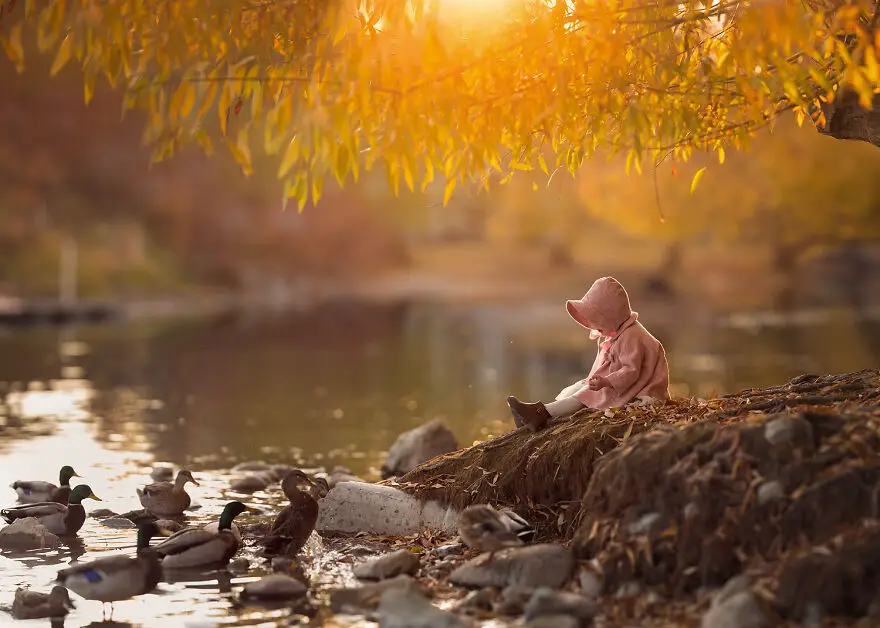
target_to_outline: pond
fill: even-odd
[[[154,462],[166,462],[192,469],[202,485],[189,491],[202,507],[189,518],[195,523],[213,519],[227,500],[242,497],[228,492],[230,466],[254,459],[313,467],[343,465],[364,478],[376,479],[388,447],[400,432],[439,416],[465,445],[511,429],[504,397],[552,398],[560,388],[581,377],[596,351],[558,306],[513,308],[496,305],[473,305],[335,303],[307,312],[268,316],[228,316],[202,320],[139,322],[92,327],[8,329],[0,333],[0,380],[8,393],[10,417],[43,417],[29,437],[9,439],[0,428],[0,487],[19,479],[56,480],[60,465],[71,464],[104,502],[87,502],[87,510],[106,507],[118,512],[140,508],[134,490],[148,480]],[[779,383],[803,372],[830,372],[875,367],[880,357],[880,324],[843,310],[763,325],[759,319],[728,319],[726,324],[683,324],[680,316],[642,316],[668,349],[674,392],[702,396]],[[279,614],[235,605],[228,591],[247,579],[214,572],[189,576],[187,582],[162,583],[160,592],[116,605],[114,617],[120,625],[147,628],[193,625],[274,625]],[[46,591],[61,565],[134,548],[134,531],[110,529],[89,518],[77,541],[63,548],[17,555],[0,554],[0,624],[9,620],[2,607],[11,603],[16,586],[27,585]],[[80,600],[64,626],[85,626],[102,619],[99,603]],[[269,514],[277,510],[277,491],[270,489],[242,500]],[[0,504],[11,505],[16,497],[11,489],[0,488]],[[19,625],[48,625],[45,619]]]

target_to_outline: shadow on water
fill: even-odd
[[[239,499],[271,516],[282,501],[276,487],[244,497],[229,490],[231,464],[251,458],[331,467],[340,464],[365,477],[375,477],[388,447],[399,433],[434,417],[446,421],[464,445],[511,429],[504,400],[509,393],[528,398],[552,398],[565,385],[583,377],[595,354],[595,347],[557,304],[519,310],[491,305],[451,306],[424,303],[393,307],[340,302],[310,312],[259,318],[229,318],[156,324],[137,323],[70,329],[32,329],[0,334],[0,391],[6,395],[7,415],[0,415],[0,487],[18,479],[55,479],[61,464],[71,464],[105,501],[99,505],[120,513],[140,507],[134,489],[148,482],[150,465],[162,460],[194,469],[201,486],[191,489],[195,509],[186,516],[190,525],[214,521],[227,500]],[[674,392],[702,396],[781,382],[800,373],[854,370],[876,366],[880,357],[880,324],[844,311],[784,326],[687,324],[673,314],[662,318],[646,307],[641,319],[667,346]],[[244,549],[254,566],[244,579],[224,571],[170,574],[158,592],[116,604],[114,618],[121,625],[143,628],[195,625],[255,625],[280,619],[287,610],[247,607],[234,600],[237,588],[267,567]],[[0,555],[0,606],[8,606],[18,585],[48,590],[59,568],[74,562],[135,550],[134,530],[109,528],[90,517],[77,538],[56,549]],[[351,576],[331,552],[309,554],[318,586],[347,583]],[[81,600],[65,626],[102,625],[100,604]],[[24,439],[15,421],[44,426]],[[0,505],[13,502],[11,489],[0,489]]]

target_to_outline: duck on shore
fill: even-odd
[[[137,534],[137,548],[135,556],[111,556],[67,568],[58,572],[57,581],[67,588],[84,598],[110,604],[112,618],[113,602],[124,600],[153,591],[161,580],[162,572],[159,557],[149,544],[151,538],[160,532],[153,522],[144,522],[139,526]]]
[[[73,488],[67,505],[54,502],[46,502],[24,505],[0,510],[0,515],[8,524],[17,520],[31,517],[35,518],[52,533],[61,536],[74,535],[80,530],[86,519],[86,513],[81,501],[85,499],[102,500],[94,494],[88,485],[83,484]]]
[[[314,482],[303,471],[295,469],[286,474],[281,483],[282,490],[289,501],[289,505],[282,509],[276,517],[267,535],[257,542],[264,547],[263,554],[269,556],[280,554],[295,555],[302,549],[314,529],[318,514],[318,499],[327,494],[327,484],[325,480]]]
[[[240,536],[236,537],[231,528],[235,517],[250,509],[241,502],[233,501],[225,506],[219,518],[217,533],[210,531],[204,527],[185,529],[170,536],[155,547],[155,551],[162,559],[162,567],[167,568],[188,568],[226,565],[240,547]]]
[[[71,609],[75,608],[65,587],[56,584],[50,593],[44,593],[24,588],[17,588],[11,610],[12,617],[20,620],[65,617]]]
[[[71,491],[70,480],[74,477],[80,477],[69,464],[61,467],[59,474],[59,486],[49,482],[36,480],[32,481],[20,480],[14,482],[10,485],[17,492],[18,500],[22,503],[29,504],[47,502],[55,502],[67,505]]]
[[[189,483],[199,486],[198,482],[194,479],[190,471],[185,469],[178,472],[174,482],[155,482],[147,485],[142,489],[137,489],[138,498],[145,510],[158,517],[171,517],[181,515],[191,504],[191,499],[184,486]]]
[[[488,552],[490,561],[496,552],[510,547],[518,547],[524,545],[523,540],[513,531],[507,521],[507,517],[487,504],[480,504],[467,507],[459,514],[458,523],[459,535],[466,545],[480,552]]]

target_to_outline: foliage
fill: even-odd
[[[699,173],[711,157],[698,154],[690,165],[679,167],[670,164],[626,181],[620,168],[586,168],[579,178],[580,193],[587,210],[598,217],[615,217],[615,222],[631,234],[674,242],[712,235],[718,242],[768,245],[778,252],[790,252],[794,255],[836,245],[848,240],[880,238],[880,155],[873,146],[862,143],[848,144],[798,128],[790,116],[780,121],[773,133],[761,132],[749,154],[734,154],[721,169],[710,170],[698,189],[692,194],[689,189],[695,171]]]
[[[332,174],[341,183],[381,164],[393,190],[426,188],[434,179],[443,180],[445,203],[459,182],[477,180],[488,186],[492,172],[507,180],[518,170],[575,171],[597,150],[625,153],[629,165],[639,168],[643,159],[686,161],[696,149],[712,150],[722,162],[728,149],[744,147],[754,131],[788,109],[823,125],[822,105],[843,88],[853,88],[867,106],[880,82],[875,4],[857,0],[829,0],[828,4],[734,0],[693,1],[641,0],[493,0],[482,13],[454,0],[175,0],[1,0],[0,45],[21,69],[31,42],[52,59],[51,75],[74,62],[83,69],[85,100],[91,100],[99,76],[125,91],[125,109],[142,109],[149,114],[143,138],[159,161],[195,141],[210,154],[217,140],[226,145],[245,173],[253,171],[253,148],[258,144],[279,159],[278,175],[300,207],[321,197],[325,178]]]

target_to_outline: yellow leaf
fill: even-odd
[[[218,88],[218,83],[215,81],[209,81],[202,96],[202,100],[196,115],[197,117],[197,121],[202,121],[210,108],[214,103]]]
[[[404,179],[410,191],[414,191],[414,186],[413,175],[411,167],[408,156],[404,156],[401,162],[402,167],[403,171]]]
[[[251,155],[248,142],[247,127],[241,127],[238,132],[236,142],[228,141],[229,147],[234,157],[241,167],[245,176],[250,176],[253,172],[251,161]]]
[[[89,71],[84,74],[84,100],[86,104],[89,104],[93,97],[96,77],[94,73]]]
[[[190,113],[195,104],[196,90],[192,83],[184,81],[177,88],[172,96],[169,107],[169,119],[174,120],[187,117]]]
[[[281,178],[285,177],[299,158],[300,150],[300,139],[298,135],[295,135],[290,141],[282,159],[281,163],[279,167],[277,177]]]
[[[6,54],[13,63],[20,74],[24,69],[24,53],[22,43],[22,23],[20,22],[12,27],[8,38],[4,38],[0,37],[0,42]]]
[[[456,178],[451,178],[447,180],[444,189],[443,206],[445,207],[448,203],[456,186]]]
[[[218,105],[218,115],[221,133],[225,136],[228,134],[227,123],[229,118],[231,98],[232,99],[231,88],[228,82],[225,82],[221,87]]]
[[[338,146],[336,157],[334,164],[334,175],[340,185],[343,185],[348,175],[350,167],[350,154],[348,148],[344,146]]]
[[[705,173],[706,167],[701,167],[703,168],[698,169],[695,174],[692,181],[690,188],[690,193],[693,194],[698,184]]]
[[[717,153],[718,151],[718,158],[719,164],[723,164],[725,161],[725,151],[723,147],[719,147]]]
[[[435,171],[433,163],[430,157],[425,160],[425,166],[426,170],[425,177],[422,183],[421,190],[424,193],[428,186],[432,183],[434,179]]]
[[[71,57],[72,47],[72,37],[69,33],[63,39],[50,69],[50,76],[55,76],[67,63]]]
[[[323,183],[323,176],[318,176],[312,175],[312,202],[316,207],[322,195]]]

